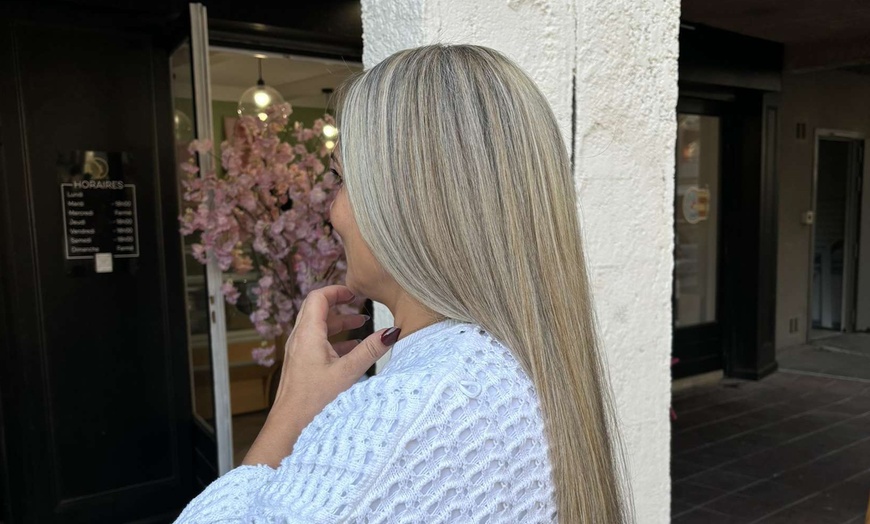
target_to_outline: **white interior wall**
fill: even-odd
[[[802,213],[813,209],[812,195],[814,160],[814,140],[816,128],[856,132],[870,138],[870,76],[841,71],[826,71],[812,73],[784,74],[781,98],[781,117],[779,158],[779,219],[776,346],[782,348],[806,342],[811,320],[809,316],[810,256],[812,227],[801,222]],[[863,196],[858,285],[858,329],[870,329],[870,193],[865,189]],[[799,122],[806,124],[806,139],[796,139],[796,126]],[[789,334],[789,321],[797,317],[799,328],[797,332]],[[870,163],[864,162],[864,180],[870,175]]]
[[[397,50],[436,42],[484,44],[504,52],[532,75],[552,105],[568,148],[573,148],[581,217],[603,341],[623,430],[638,523],[668,523],[670,503],[668,410],[670,394],[672,231],[674,155],[676,120],[679,1],[675,0],[484,0],[473,2],[457,0],[362,0],[364,65],[367,69]],[[386,307],[375,305],[376,328],[390,326],[393,320]],[[572,114],[572,95],[576,97],[576,114]]]

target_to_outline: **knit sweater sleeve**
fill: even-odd
[[[276,470],[266,466],[241,466],[219,478],[189,504],[176,522],[181,524],[196,523],[278,522],[293,523],[327,523],[340,522],[356,509],[378,477],[395,459],[398,445],[416,420],[423,416],[431,400],[430,395],[445,378],[401,374],[373,378],[357,384],[337,397],[302,432],[294,447],[292,454],[283,460]]]
[[[267,465],[242,465],[220,477],[207,487],[201,494],[191,501],[175,522],[179,524],[197,524],[227,522],[244,522],[248,520],[249,509],[256,498],[257,491],[268,484],[275,475],[276,471]]]

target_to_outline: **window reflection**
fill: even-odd
[[[678,120],[675,216],[675,271],[674,288],[675,304],[674,319],[675,327],[684,327],[712,322],[716,320],[718,241],[718,202],[720,166],[720,121],[719,117],[685,114],[679,114]]]

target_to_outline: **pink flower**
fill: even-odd
[[[311,190],[310,195],[310,199],[312,203],[320,203],[324,202],[327,198],[327,194],[326,194],[321,187],[317,186]]]
[[[202,140],[193,140],[189,143],[188,148],[188,152],[192,154],[195,152],[201,154],[207,153],[212,150],[212,141],[208,139]]]
[[[199,167],[191,162],[183,162],[181,165],[181,169],[185,172],[189,174],[195,174],[199,172]]]
[[[193,158],[180,167],[189,175],[182,180],[183,206],[178,227],[184,236],[196,235],[191,254],[204,265],[212,254],[223,271],[233,270],[239,273],[258,271],[257,283],[251,289],[257,301],[249,319],[266,342],[290,332],[305,294],[318,287],[343,282],[347,270],[340,239],[327,227],[330,201],[334,198],[335,179],[326,169],[328,153],[320,138],[323,126],[336,122],[329,114],[317,120],[312,128],[287,121],[292,109],[288,103],[268,109],[266,123],[250,115],[238,119],[230,138],[221,144],[220,159],[225,172],[219,175],[215,171],[200,173]],[[274,347],[264,345],[252,355],[260,364],[269,365],[274,362]],[[228,303],[235,303],[241,295],[230,280],[221,285]],[[209,141],[193,141],[188,149],[190,153],[207,154],[213,149]],[[341,308],[351,311],[358,304]]]
[[[231,280],[227,280],[221,285],[221,290],[225,300],[230,304],[236,304],[240,294],[237,288],[236,288]]]
[[[203,264],[207,264],[207,257],[206,253],[205,248],[202,244],[192,244],[192,254],[196,260]]]
[[[269,346],[256,348],[252,350],[252,356],[257,363],[263,366],[270,367],[275,363],[274,352],[275,354],[275,348],[273,344]]]
[[[246,256],[237,256],[234,261],[233,266],[237,272],[243,274],[252,271],[254,267],[253,265],[253,261],[250,257]]]

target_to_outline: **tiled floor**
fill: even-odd
[[[677,524],[764,523],[863,524],[870,493],[870,381],[838,379],[781,371],[759,382],[726,379],[714,384],[695,387],[675,394],[672,402],[679,418],[673,423],[672,460],[673,495],[672,522]]]
[[[870,380],[870,334],[864,333],[824,333],[816,332],[817,338],[808,343],[788,348],[778,351],[777,358],[780,369],[803,371],[836,376]]]

